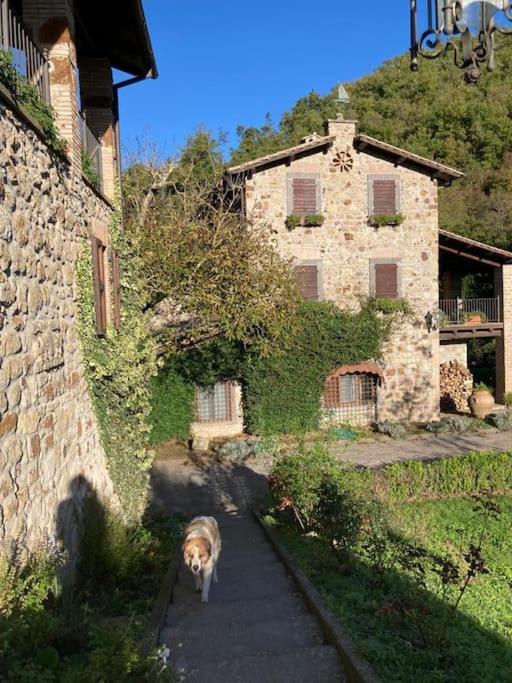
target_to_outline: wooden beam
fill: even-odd
[[[494,267],[501,268],[503,264],[493,261],[484,258],[459,249],[452,248],[442,244],[439,244],[439,249],[466,258],[480,262]]]

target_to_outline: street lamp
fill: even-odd
[[[481,75],[480,65],[485,64],[490,72],[495,69],[495,33],[508,34],[512,33],[512,0],[410,0],[411,36],[411,69],[418,70],[418,57],[433,59],[445,55],[452,49],[456,66],[466,70],[464,78],[467,83],[475,83]],[[427,28],[418,34],[418,10],[420,6],[420,19],[426,18]]]

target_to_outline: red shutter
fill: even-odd
[[[114,251],[112,255],[112,275],[113,297],[113,319],[114,325],[118,330],[121,325],[121,296],[120,273],[120,261],[119,254]]]
[[[318,300],[319,296],[318,293],[318,269],[316,265],[305,265],[295,267],[295,276],[298,288],[306,300]]]
[[[317,182],[315,179],[305,178],[295,178],[292,180],[293,198],[293,214],[302,216],[306,215],[310,215],[318,213],[317,202]]]
[[[375,264],[375,296],[379,298],[398,298],[398,264]]]
[[[397,194],[396,182],[393,178],[388,180],[373,180],[373,209],[372,213],[375,215],[382,214],[397,214],[397,209],[396,192]]]
[[[105,246],[97,237],[92,237],[92,252],[93,270],[96,326],[97,334],[102,337],[106,331],[106,303],[105,280]]]

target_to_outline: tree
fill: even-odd
[[[263,353],[282,340],[289,332],[299,299],[291,265],[280,257],[273,243],[271,226],[255,225],[239,211],[239,193],[223,184],[221,157],[218,142],[208,132],[200,131],[191,137],[179,158],[173,162],[168,160],[154,161],[154,154],[145,154],[145,162],[137,161],[126,171],[124,197],[128,229],[138,231],[144,271],[156,313],[154,328],[168,348],[190,348],[219,336],[248,345],[256,346]]]

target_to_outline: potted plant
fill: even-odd
[[[399,226],[404,222],[405,218],[402,214],[375,214],[369,217],[369,224],[377,228],[387,226]]]
[[[475,311],[473,312],[468,312],[463,315],[463,323],[468,325],[473,324],[479,324],[487,322],[486,314],[480,311]]]
[[[488,386],[483,383],[479,383],[474,386],[471,395],[468,400],[469,407],[473,416],[482,419],[484,419],[494,411],[495,403],[492,391]]]

